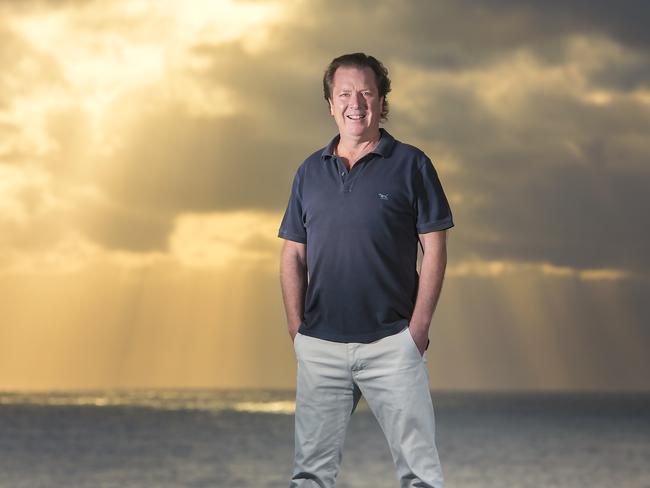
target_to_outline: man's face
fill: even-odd
[[[331,114],[335,120],[341,135],[350,136],[354,138],[362,137],[375,136],[379,129],[380,116],[383,106],[383,97],[379,97],[375,76],[371,68],[366,67],[362,69],[354,67],[348,67],[342,66],[337,69],[333,78],[332,94],[329,102]]]

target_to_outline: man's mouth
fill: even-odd
[[[364,114],[362,115],[347,115],[346,117],[352,120],[360,120],[365,119],[366,115]]]

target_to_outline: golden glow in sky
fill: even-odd
[[[293,387],[295,365],[285,327],[278,276],[280,241],[276,236],[295,170],[304,158],[330,139],[335,129],[322,98],[321,75],[328,61],[341,53],[365,50],[386,62],[392,77],[390,133],[430,154],[451,203],[456,225],[449,235],[449,257],[445,286],[432,324],[430,371],[434,389],[647,389],[642,290],[648,286],[647,231],[637,223],[645,219],[650,91],[635,78],[647,68],[644,53],[607,28],[549,30],[545,11],[504,16],[487,6],[479,20],[452,2],[440,9],[410,2],[380,2],[364,10],[322,1],[120,1],[104,2],[4,2],[0,7],[0,204],[0,388],[13,389],[132,387]],[[606,369],[599,358],[614,358]]]

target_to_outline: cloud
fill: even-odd
[[[388,64],[394,84],[389,132],[424,149],[434,161],[452,205],[457,226],[450,231],[448,281],[434,321],[435,329],[433,382],[441,387],[548,388],[647,388],[647,302],[650,236],[645,213],[648,206],[650,105],[647,10],[645,3],[489,1],[273,2],[124,2],[0,2],[0,110],[0,261],[10,347],[1,355],[4,384],[21,386],[266,385],[291,386],[293,362],[284,327],[268,326],[284,322],[277,279],[278,227],[295,170],[306,156],[326,143],[336,130],[322,96],[321,76],[327,62],[343,52],[366,51]]]
[[[433,159],[451,199],[457,225],[453,231],[457,258],[538,263],[581,269],[619,269],[621,273],[650,271],[646,253],[650,235],[638,222],[643,220],[650,148],[645,136],[650,126],[650,93],[645,82],[650,64],[642,48],[648,40],[632,10],[647,8],[628,1],[613,9],[600,2],[548,3],[495,1],[479,4],[464,2],[391,2],[346,4],[346,16],[337,14],[337,2],[295,3],[261,28],[266,33],[253,42],[244,28],[221,36],[206,9],[180,9],[176,18],[159,9],[150,17],[128,1],[109,6],[53,7],[37,3],[18,10],[4,4],[4,11],[16,15],[11,30],[4,30],[0,58],[6,63],[15,50],[30,60],[25,67],[0,79],[9,90],[5,103],[11,107],[0,128],[12,142],[2,156],[12,164],[30,159],[50,175],[51,191],[71,209],[72,224],[88,238],[109,250],[165,251],[179,215],[235,211],[272,212],[282,216],[294,170],[308,154],[325,144],[335,131],[322,97],[321,76],[327,62],[340,53],[365,49],[386,62],[393,76],[392,115],[387,127],[398,138],[422,147]],[[75,188],[91,188],[98,199],[80,201],[72,196]],[[58,49],[49,49],[42,39],[59,40]],[[34,34],[37,26],[46,27],[43,39]],[[75,45],[73,32],[87,41]],[[165,32],[177,45],[170,51]]]
[[[290,184],[292,166],[298,158],[296,149],[270,138],[256,124],[254,118],[244,113],[229,117],[213,118],[197,118],[176,107],[162,107],[147,114],[141,114],[124,137],[120,145],[102,166],[101,183],[110,195],[122,202],[173,214],[187,210],[200,211],[273,207],[278,198],[277,188]],[[292,163],[283,163],[285,158]]]

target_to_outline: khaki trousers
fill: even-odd
[[[298,333],[294,339],[297,367],[294,462],[290,488],[334,488],[341,461],[344,439],[349,420],[362,394],[379,423],[387,440],[395,465],[400,488],[444,488],[443,474],[435,441],[435,420],[425,356],[421,355],[407,326],[400,332],[370,343],[343,343],[324,340]],[[363,450],[365,446],[353,446]]]

